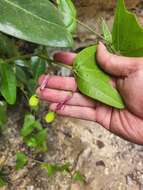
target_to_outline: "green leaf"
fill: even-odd
[[[52,165],[47,163],[43,163],[42,165],[41,163],[41,168],[46,170],[49,177],[53,176],[57,171],[55,165]]]
[[[16,78],[15,74],[11,65],[7,63],[2,60],[0,60],[0,72],[1,78],[0,91],[3,96],[7,102],[8,103],[12,105],[15,104],[16,98]]]
[[[96,63],[95,56],[96,58],[96,46],[92,46],[83,50],[76,56],[73,67],[74,72],[77,84],[80,91],[84,94],[94,99],[106,104],[114,107],[120,109],[124,108],[124,105],[120,96],[118,92],[115,88],[113,88],[109,81],[110,81],[110,77],[100,69]]]
[[[64,171],[69,172],[70,170],[70,163],[68,162],[66,163],[65,164],[60,166],[59,170],[63,172]]]
[[[125,6],[124,0],[118,0],[117,3],[117,7],[114,22],[112,34],[113,44],[116,51],[125,56],[137,57],[142,56],[143,56],[143,27],[140,26],[135,15],[127,10]]]
[[[7,185],[7,183],[6,176],[2,170],[0,170],[0,187],[3,187]]]
[[[28,82],[27,87],[30,95],[34,94],[37,86],[37,82],[33,79],[30,79]]]
[[[0,8],[1,12],[0,17],[0,31],[18,38],[32,42],[48,46],[65,47],[72,46],[73,42],[72,38],[70,34],[66,29],[62,21],[62,16],[56,7],[48,0],[35,0],[19,0],[0,0]]]
[[[47,146],[46,140],[47,134],[47,129],[44,129],[40,130],[36,135],[35,133],[36,144],[36,148],[40,151],[44,152],[47,151],[48,147]]]
[[[73,33],[74,32],[75,32],[77,26],[76,17],[77,16],[76,9],[72,1],[70,0],[57,0],[58,5],[59,9],[63,15],[63,21],[65,25],[69,32]]]
[[[27,166],[28,160],[27,156],[23,153],[22,152],[18,152],[16,155],[16,170],[23,169],[26,164]]]
[[[41,74],[45,73],[46,67],[46,61],[40,58],[35,56],[36,57],[32,57],[31,60],[31,66],[33,74],[34,80],[37,81],[40,75],[43,75]]]
[[[36,148],[37,146],[37,144],[36,139],[34,134],[32,134],[24,138],[24,143],[25,141],[26,145],[32,148]]]
[[[24,69],[23,69],[19,66],[16,65],[16,75],[17,81],[22,83],[26,85],[27,85],[27,77],[25,72]]]
[[[6,102],[2,101],[0,101],[0,125],[1,127],[6,123],[7,119],[7,106]]]
[[[21,136],[23,137],[24,141],[27,145],[27,146],[35,148],[39,151],[43,152],[47,151],[46,136],[47,138],[47,129],[43,129],[42,126],[39,121],[36,121],[34,116],[30,114],[29,114],[25,116],[23,127],[21,130]],[[35,130],[36,128],[36,132]]]
[[[79,172],[81,171],[76,171],[72,177],[73,180],[76,181],[84,182],[85,181],[85,177]]]
[[[29,114],[25,116],[24,121],[23,128],[21,130],[21,136],[24,137],[25,137],[32,133],[32,132],[35,127],[35,117],[33,115]]]
[[[112,35],[109,29],[107,23],[106,25],[106,21],[102,18],[102,31],[105,41],[106,39],[106,44],[107,42],[111,44],[112,42]]]
[[[1,33],[0,34],[0,53],[1,57],[13,57],[18,55],[18,50],[15,44],[13,39],[7,38],[9,37]]]
[[[53,164],[43,163],[42,165],[41,163],[41,168],[46,170],[49,177],[53,176],[54,175],[58,172],[65,172],[63,171],[69,172],[70,168],[69,170],[70,164],[68,163],[61,165],[57,164]]]

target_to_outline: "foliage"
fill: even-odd
[[[27,156],[23,153],[21,152],[17,152],[16,157],[16,170],[23,169],[26,164],[27,166],[28,160]]]
[[[0,23],[0,31],[18,38],[32,42],[48,46],[60,47],[64,47],[71,46],[72,44],[72,38],[70,34],[66,29],[62,21],[62,16],[61,14],[53,4],[49,1],[45,0],[41,0],[39,4],[39,0],[36,0],[29,2],[29,0],[0,0],[0,8],[1,12]]]
[[[85,181],[85,177],[79,172],[81,171],[76,171],[73,176],[72,179],[75,181],[84,182]]]
[[[37,0],[33,1],[25,0],[0,0],[0,8],[1,12],[0,19],[0,128],[2,128],[7,121],[7,117],[6,113],[7,109],[7,105],[15,105],[19,92],[22,92],[27,101],[27,105],[36,107],[35,111],[32,108],[30,113],[25,115],[24,119],[24,123],[20,133],[24,141],[28,147],[33,148],[39,152],[43,152],[47,151],[47,145],[46,141],[47,135],[47,129],[43,128],[43,127],[35,112],[38,112],[39,100],[35,93],[39,76],[47,71],[48,68],[51,68],[57,63],[49,57],[47,47],[72,47],[73,43],[73,35],[76,30],[77,21],[91,31],[96,35],[101,38],[107,47],[112,53],[116,53],[127,56],[143,56],[143,28],[139,24],[134,14],[128,11],[125,6],[124,0],[118,0],[117,5],[112,33],[112,35],[104,19],[102,19],[102,36],[88,26],[76,19],[76,10],[71,0],[57,0],[57,5],[50,2],[50,0]],[[80,91],[84,94],[94,99],[116,108],[120,109],[124,109],[124,104],[117,90],[110,85],[110,76],[103,72],[98,66],[95,59],[96,53],[96,45],[82,50],[77,56],[74,62],[72,70],[74,74]],[[45,169],[50,177],[57,172],[70,172],[69,164],[61,165],[44,163],[40,166]],[[22,168],[26,165],[29,158],[23,153],[18,152],[16,156],[16,169]],[[73,179],[77,181],[84,181],[84,177],[77,171],[73,174]],[[52,112],[44,117],[49,124],[55,119],[55,113]],[[6,184],[3,172],[0,172],[0,186]],[[32,48],[25,49],[25,44]],[[29,101],[29,99],[34,93],[34,95]]]
[[[11,65],[9,65],[2,60],[0,60],[0,68],[1,82],[0,91],[3,96],[7,102],[8,103],[12,105],[15,104],[16,98],[16,77],[14,73],[14,71]]]
[[[5,173],[4,174],[3,170],[0,170],[0,187],[6,186],[7,185],[7,181]]]
[[[106,21],[102,18],[102,31],[105,41],[105,43],[110,44],[112,44],[112,35],[109,29],[107,23],[106,25]]]
[[[143,56],[143,27],[139,25],[139,24],[135,15],[127,10],[125,6],[124,0],[118,0],[117,5],[117,7],[114,22],[112,34],[113,42],[114,47],[116,51],[122,55],[133,57],[136,57]]]
[[[65,165],[53,164],[43,163],[42,165],[41,163],[41,168],[46,170],[47,171],[47,175],[50,177],[54,175],[55,173],[60,172],[65,172],[63,171],[69,172],[70,170],[70,164],[69,163],[63,164]]]
[[[0,101],[0,129],[2,129],[4,125],[7,121],[7,116],[6,112],[7,110],[7,106],[6,102],[2,101]]]
[[[38,151],[43,152],[47,151],[46,136],[47,138],[47,129],[44,129],[38,120],[35,120],[35,117],[33,115],[29,114],[27,114],[26,116],[25,114],[24,124],[22,129],[21,130],[21,136],[22,136],[24,141],[27,145],[28,146],[34,148],[36,148]]]
[[[67,28],[68,31],[72,33],[74,33],[76,31],[76,27],[77,23],[75,17],[76,19],[76,10],[71,0],[57,0],[58,6],[58,7],[60,11],[63,15],[63,19],[64,23]]]
[[[96,50],[96,46],[92,46],[90,47],[89,47],[80,52],[76,57],[73,68],[78,86],[81,92],[88,96],[100,101],[111,106],[113,106],[117,108],[124,108],[124,105],[121,98],[116,89],[112,87],[109,80],[110,80],[109,76],[100,69],[96,63],[95,56]]]

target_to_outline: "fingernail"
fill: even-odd
[[[106,49],[106,47],[103,42],[100,42],[100,46],[102,46],[102,48]]]

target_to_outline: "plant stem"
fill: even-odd
[[[43,162],[35,159],[28,156],[29,159],[39,164],[42,164],[47,162]]]
[[[22,55],[10,58],[11,59],[6,59],[6,63],[9,63],[19,59],[27,59],[32,57],[33,56],[37,56],[43,59],[48,61],[49,63],[56,64],[58,66],[64,67],[68,69],[72,70],[72,66],[67,65],[60,62],[54,61],[56,60],[48,59],[50,58],[45,55],[39,54],[25,54],[27,55]]]
[[[89,26],[80,21],[81,20],[75,19],[77,22],[78,23],[83,26],[83,27],[87,29],[91,32],[93,33],[100,38],[105,41],[106,41],[104,37],[100,34],[94,30]]]
[[[40,54],[38,55],[36,55],[43,59],[47,60],[48,62],[52,64],[52,63],[57,65],[58,66],[64,67],[68,69],[72,70],[72,66],[67,65],[57,61],[50,59],[48,59],[50,58],[44,55]]]
[[[26,59],[30,58],[36,54],[24,54],[26,55],[21,55],[7,59],[6,60],[7,63],[9,63],[19,59]]]

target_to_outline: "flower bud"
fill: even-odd
[[[45,116],[45,118],[44,118],[47,123],[52,123],[54,120],[56,116],[56,113],[51,111],[49,111]]]
[[[29,100],[29,106],[32,107],[37,107],[39,103],[39,97],[38,99],[37,95],[32,95],[30,99]]]

